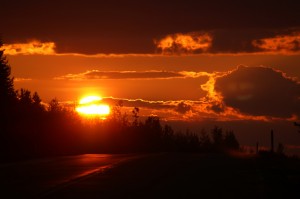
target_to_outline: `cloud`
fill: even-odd
[[[194,117],[194,116],[198,113],[194,111],[193,107],[202,102],[198,101],[185,100],[157,101],[152,101],[140,99],[129,99],[119,98],[107,97],[102,99],[102,102],[105,103],[109,104],[110,106],[114,106],[118,104],[121,100],[124,110],[128,112],[127,113],[131,111],[133,107],[137,107],[140,108],[140,115],[146,117],[152,114],[157,115],[159,115],[161,119],[166,120],[185,120],[187,121]]]
[[[178,103],[175,109],[175,111],[179,113],[184,114],[191,110],[192,108],[192,106],[188,104],[185,103],[185,102],[182,102]]]
[[[121,71],[117,72],[92,70],[82,73],[78,76],[75,74],[69,75],[68,79],[79,79],[112,78],[117,79],[158,78],[197,78],[203,76],[208,77],[208,81],[201,85],[202,90],[206,92],[206,96],[196,100],[170,100],[154,101],[142,99],[130,99],[107,97],[102,101],[113,106],[119,101],[123,101],[124,109],[130,114],[133,107],[139,107],[143,116],[154,114],[158,115],[165,120],[169,120],[200,121],[204,120],[225,121],[247,121],[270,121],[289,120],[296,119],[300,114],[299,100],[300,94],[299,83],[294,79],[288,77],[280,71],[271,68],[261,67],[250,67],[240,66],[231,71],[207,73],[206,72],[184,71],[177,71],[173,72],[165,71]],[[160,75],[163,72],[169,75]],[[183,91],[179,89],[178,93]],[[199,80],[195,79],[195,83]]]
[[[160,51],[164,54],[186,54],[200,52],[205,52],[211,47],[213,38],[212,37],[209,33],[191,32],[193,33],[179,33],[167,35],[167,36],[155,42],[157,49],[162,50]]]
[[[300,50],[300,32],[295,32],[291,34],[279,35],[272,37],[259,39],[255,40],[252,42],[253,46],[260,50],[267,52],[271,52],[290,53],[299,52]]]
[[[206,76],[209,74],[205,72],[180,71],[179,72],[169,71],[158,71],[154,70],[148,71],[104,71],[94,70],[90,70],[82,73],[73,74],[69,74],[53,78],[59,80],[89,80],[110,79],[163,79],[184,78],[197,78],[202,76]]]
[[[103,102],[111,105],[112,106],[117,105],[120,101],[126,107],[136,107],[143,108],[160,109],[166,109],[171,108],[172,110],[175,106],[176,102],[172,101],[154,101],[139,99],[130,99],[120,98],[106,97],[102,99]]]
[[[211,30],[204,32],[197,31],[189,33],[177,33],[168,35],[159,40],[155,40],[155,44],[159,52],[160,52],[164,55],[175,55],[198,54],[202,53],[214,55],[217,54],[264,54],[269,53],[273,54],[298,53],[300,52],[300,28],[289,28],[287,29],[282,29],[278,30],[274,29],[239,29],[235,30],[229,29],[223,29]]]
[[[234,70],[216,78],[214,85],[214,91],[225,106],[230,107],[241,113],[256,116],[265,116],[281,118],[290,118],[294,115],[300,115],[300,85],[296,80],[288,77],[282,72],[271,68],[263,67],[250,67],[240,66]]]
[[[49,42],[42,42],[38,40],[34,40],[29,42],[19,43],[4,44],[1,49],[4,50],[6,55],[39,55],[74,56],[94,58],[107,58],[114,57],[118,58],[129,57],[137,57],[141,56],[148,57],[178,56],[182,55],[203,54],[211,55],[224,54],[230,55],[243,54],[249,54],[258,53],[262,54],[271,53],[283,54],[290,53],[300,53],[300,28],[295,28],[291,29],[280,30],[268,29],[241,29],[235,30],[229,29],[207,30],[206,32],[194,30],[194,32],[184,33],[176,33],[167,35],[159,39],[154,39],[154,44],[156,47],[156,53],[152,51],[137,53],[111,53],[105,54],[103,50],[94,52],[94,54],[83,51],[83,52],[76,46],[72,46],[72,44],[66,44],[62,43],[58,40]],[[71,50],[65,51],[70,48]],[[93,47],[97,49],[95,45]]]
[[[0,49],[5,51],[3,52],[7,55],[20,55],[18,54],[27,55],[39,54],[42,55],[54,55],[56,46],[54,42],[43,42],[36,40],[26,43],[5,44],[4,43],[3,47]]]
[[[182,100],[176,100],[160,101],[156,101],[140,99],[134,99],[118,98],[108,97],[104,97],[101,101],[109,104],[113,106],[117,104],[121,101],[124,106],[131,107],[141,107],[157,109],[166,109],[166,108],[174,110],[177,112],[181,113],[185,113],[192,109],[192,105],[200,103],[200,101]]]
[[[14,81],[17,82],[31,81],[33,79],[29,78],[14,78]]]
[[[211,30],[204,32],[197,31],[189,33],[177,33],[168,35],[159,40],[155,41],[156,46],[159,52],[160,52],[164,55],[176,55],[197,54],[202,53],[214,55],[217,54],[264,54],[268,53],[272,54],[300,53],[300,28],[299,28],[275,29],[227,29],[223,29]]]

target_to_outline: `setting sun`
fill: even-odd
[[[100,101],[103,99],[101,97],[97,96],[89,96],[82,98],[79,102],[79,104],[83,104],[94,103],[98,101]]]
[[[102,98],[98,96],[88,96],[83,98],[79,101],[79,105],[76,107],[76,111],[81,114],[89,116],[98,116],[102,117],[107,116],[110,112],[110,108],[108,105],[104,104],[101,103]]]

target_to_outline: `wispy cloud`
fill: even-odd
[[[117,104],[121,101],[124,109],[129,112],[131,111],[133,107],[139,107],[140,109],[141,116],[148,116],[151,114],[158,115],[164,120],[193,121],[197,121],[205,119],[220,121],[248,120],[264,121],[268,121],[268,118],[264,116],[254,116],[240,113],[239,111],[231,107],[225,107],[223,112],[216,113],[208,108],[210,102],[204,101],[207,99],[199,99],[198,101],[188,100],[181,100],[159,101],[152,101],[141,99],[129,99],[119,98],[107,97],[103,98],[102,102],[113,106]]]
[[[14,78],[14,81],[17,82],[31,81],[33,79],[29,78]]]
[[[182,71],[177,72],[173,71],[158,71],[154,70],[148,71],[104,71],[94,70],[90,70],[82,73],[73,74],[69,74],[53,78],[59,80],[90,80],[111,79],[164,79],[185,78],[197,78],[203,76],[208,76],[208,73],[204,72]]]
[[[115,105],[119,103],[121,101],[124,106],[129,107],[140,107],[158,109],[175,108],[176,106],[176,101],[155,101],[140,99],[132,99],[120,98],[108,97],[104,97],[102,100],[102,101],[111,105]]]
[[[211,47],[213,38],[211,37],[213,36],[208,33],[193,32],[191,33],[179,33],[167,35],[167,36],[155,42],[157,49],[162,50],[160,51],[164,54],[186,54],[198,52],[204,52],[208,50]]]
[[[36,40],[26,43],[22,43],[8,44],[4,44],[1,50],[4,50],[4,53],[7,55],[20,55],[18,54],[27,55],[39,54],[42,55],[52,55],[56,54],[55,52],[55,48],[56,46],[54,42],[43,42]]]
[[[195,114],[193,109],[194,105],[199,104],[201,104],[201,101],[184,100],[180,100],[158,101],[153,101],[141,99],[129,99],[119,98],[107,97],[102,99],[102,102],[110,105],[113,106],[117,104],[118,104],[121,100],[123,107],[130,111],[133,107],[139,107],[141,111],[143,116],[149,116],[149,114],[154,114],[158,115],[167,120],[187,120],[191,118],[193,114]]]

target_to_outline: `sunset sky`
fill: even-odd
[[[0,32],[4,45],[5,53],[12,68],[12,74],[15,78],[15,87],[37,91],[45,103],[56,97],[60,101],[66,103],[75,102],[86,95],[100,95],[106,103],[113,105],[119,100],[123,100],[125,108],[140,107],[142,117],[151,114],[157,115],[164,121],[168,121],[178,129],[188,127],[192,129],[210,128],[215,125],[234,130],[241,144],[254,145],[257,141],[266,146],[269,145],[269,131],[274,128],[275,141],[284,143],[290,151],[300,147],[300,136],[292,121],[299,121],[300,113],[300,3],[296,1],[217,1],[213,0],[205,1],[186,0],[182,1],[143,1],[139,0],[119,1],[103,1],[89,0],[81,1],[31,0],[23,1],[1,0],[1,25]]]

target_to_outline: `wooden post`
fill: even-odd
[[[256,146],[256,154],[260,153],[259,152],[259,143],[257,141]]]

